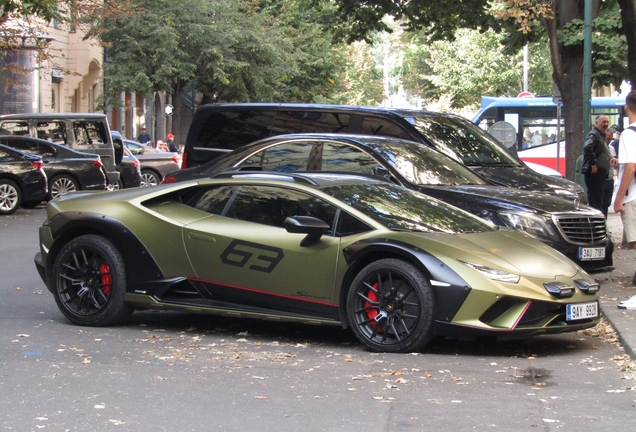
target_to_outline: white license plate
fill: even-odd
[[[579,248],[579,259],[584,261],[589,260],[600,260],[605,258],[605,248],[601,247],[597,248]]]
[[[598,302],[588,302],[590,303],[566,304],[566,320],[571,321],[590,318],[594,318],[598,316]]]

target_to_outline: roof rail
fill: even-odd
[[[314,186],[318,186],[318,183],[313,180],[298,173],[284,173],[273,171],[251,170],[238,170],[235,168],[230,168],[212,176],[212,178],[246,178],[265,179],[285,181],[302,183]]]

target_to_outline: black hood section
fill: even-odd
[[[542,175],[525,166],[506,166],[485,165],[481,166],[469,166],[472,170],[487,179],[490,183],[526,191],[539,191],[563,197],[563,198],[572,199],[578,198],[576,184],[564,179]],[[558,194],[558,190],[567,191],[572,195]]]
[[[461,186],[427,186],[423,185],[418,188],[422,192],[479,216],[484,216],[484,212],[494,212],[502,210],[523,211],[533,211],[541,213],[570,212],[578,210],[579,206],[575,202],[539,192],[518,190],[503,187],[471,185]]]

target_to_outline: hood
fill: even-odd
[[[580,270],[576,264],[549,246],[518,231],[502,228],[498,232],[451,235],[422,235],[439,243],[438,252],[455,260],[459,260],[502,270],[528,278],[538,278],[552,280],[559,276],[574,277]],[[430,243],[426,248],[430,251]]]
[[[525,166],[508,166],[485,165],[481,166],[470,166],[471,170],[479,174],[485,178],[491,183],[521,190],[542,192],[562,197],[571,200],[575,200],[579,198],[579,194],[578,187],[575,183],[568,180],[551,176],[542,175]]]
[[[470,185],[464,186],[420,186],[419,189],[424,193],[435,197],[462,209],[478,215],[483,211],[514,210],[522,211],[527,210],[552,213],[559,212],[570,212],[579,210],[580,206],[576,202],[544,193],[534,191],[518,190],[507,187]]]

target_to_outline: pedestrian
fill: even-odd
[[[629,118],[630,126],[622,131],[619,142],[618,162],[619,166],[618,187],[614,204],[614,209],[616,213],[620,213],[623,226],[623,237],[622,239],[623,247],[627,249],[636,249],[636,180],[635,176],[636,172],[636,91],[632,90],[626,97],[625,111]],[[631,308],[636,309],[636,295],[626,302],[622,302],[628,310]],[[632,283],[636,286],[636,272],[633,278]]]
[[[175,136],[174,134],[170,133],[167,136],[167,144],[170,152],[173,152],[180,153],[179,149],[174,142]]]
[[[584,174],[584,178],[587,189],[588,202],[590,206],[603,211],[603,193],[606,179],[608,178],[612,156],[610,151],[606,143],[606,134],[609,124],[609,118],[605,115],[596,116],[595,125],[586,137],[584,145],[584,158],[581,170]]]
[[[602,212],[607,218],[608,211],[612,201],[614,186],[615,166],[617,165],[617,161],[616,154],[613,147],[611,146],[614,136],[614,132],[609,127],[606,132],[606,144],[609,150],[611,155],[610,166],[607,178],[604,183],[603,190]]]
[[[159,150],[167,152],[169,151],[168,145],[163,141],[162,140],[158,140],[156,144],[156,148]]]
[[[151,138],[147,131],[145,127],[142,127],[141,132],[137,139],[139,143],[144,144],[149,143],[151,140]]]

